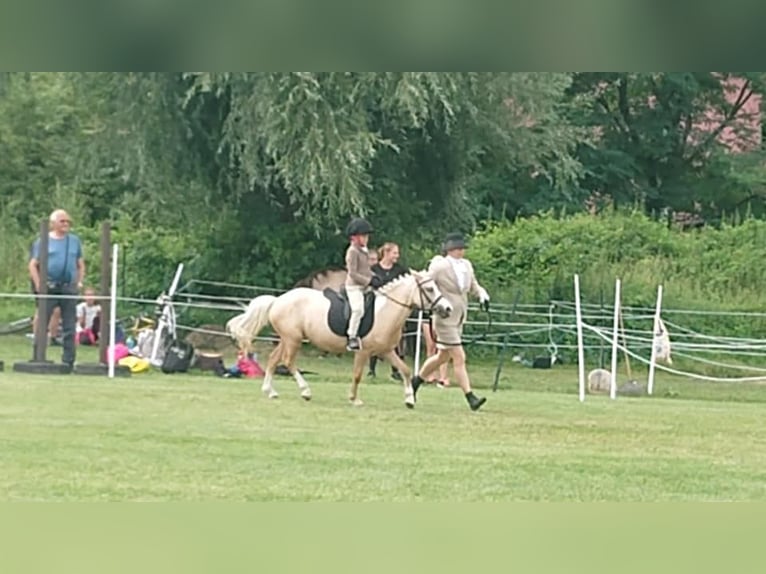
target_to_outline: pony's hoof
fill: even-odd
[[[350,400],[350,404],[355,407],[359,407],[364,405],[364,402],[360,399],[356,398],[358,399],[348,399]]]
[[[268,393],[268,398],[271,399],[276,399],[280,396],[279,395],[276,391],[271,391],[273,392]]]
[[[409,409],[411,410],[415,408],[415,404],[412,402],[405,402],[405,406]]]
[[[301,394],[301,396],[305,401],[309,401],[312,399],[312,395],[311,392],[305,392]]]

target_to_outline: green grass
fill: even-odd
[[[351,407],[346,400],[350,370],[349,359],[306,357],[302,366],[320,374],[307,375],[315,400],[304,403],[292,378],[277,377],[280,399],[271,402],[260,393],[260,381],[219,379],[212,376],[147,374],[111,381],[101,377],[21,375],[9,372],[13,361],[31,358],[31,345],[21,337],[0,337],[0,359],[6,360],[6,372],[0,374],[0,496],[2,500],[82,501],[169,500],[484,501],[507,500],[583,501],[766,500],[766,425],[762,424],[766,386],[708,384],[658,378],[656,398],[588,397],[583,405],[576,398],[576,370],[571,366],[545,371],[506,366],[498,393],[483,390],[490,398],[482,412],[470,413],[458,389],[423,388],[415,411],[405,410],[400,384],[387,379],[388,365],[380,365],[378,379],[362,385],[363,407]],[[471,364],[471,373],[480,388],[491,383],[494,364]],[[94,360],[95,349],[84,349],[80,360]],[[57,359],[61,349],[53,347],[48,358]],[[671,388],[675,398],[662,397]]]

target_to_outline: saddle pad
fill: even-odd
[[[344,290],[340,293],[330,288],[326,288],[323,292],[324,296],[330,300],[330,306],[327,317],[328,326],[333,333],[341,337],[346,337],[350,315],[350,309]],[[374,325],[374,306],[375,296],[373,292],[365,293],[364,313],[359,328],[358,335],[361,339],[368,334]]]

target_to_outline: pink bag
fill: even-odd
[[[237,367],[244,377],[249,378],[256,378],[263,377],[265,373],[256,360],[250,356],[245,356],[240,352],[237,363]]]
[[[117,343],[112,350],[112,347],[108,351],[109,353],[114,355],[114,361],[117,362],[126,357],[130,355],[130,352],[127,346],[123,343]]]

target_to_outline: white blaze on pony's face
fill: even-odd
[[[431,309],[444,318],[448,317],[453,310],[452,306],[447,299],[443,297],[441,292],[435,282],[428,273],[422,272],[422,273],[411,271],[417,282],[420,293],[420,297],[421,301],[417,302],[426,310]]]

